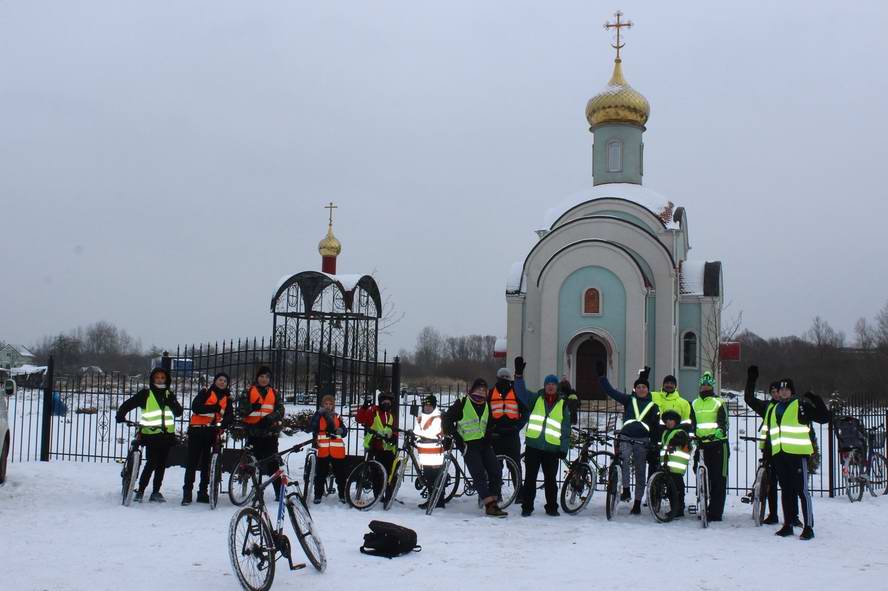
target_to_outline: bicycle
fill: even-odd
[[[862,500],[865,487],[873,497],[888,494],[888,460],[883,453],[875,450],[885,448],[886,433],[884,425],[868,428],[862,427],[855,417],[842,417],[836,420],[836,432],[840,442],[840,453],[842,460],[842,474],[846,479],[846,494],[851,502],[858,502]],[[857,438],[852,437],[851,429],[857,429]]]
[[[303,470],[303,497],[307,499],[311,497],[314,493],[314,483],[317,476],[317,461],[318,463],[317,449],[313,447],[307,450]],[[324,495],[332,494],[335,490],[335,476],[332,470],[327,474],[324,490]]]
[[[122,498],[121,505],[129,507],[131,504],[133,493],[138,485],[139,475],[142,457],[141,442],[141,432],[137,430],[136,434],[130,442],[127,455],[121,473],[122,486],[121,490]],[[138,430],[139,424],[128,420],[123,423]]]
[[[708,469],[705,463],[705,458],[698,444],[694,455],[696,486],[696,505],[688,507],[689,513],[696,514],[700,521],[701,527],[705,529],[709,527],[708,513],[708,509],[711,496],[708,473]],[[691,439],[701,444],[718,441],[709,437],[703,438],[692,437]]]
[[[765,518],[765,512],[770,488],[774,484],[770,481],[769,472],[769,461],[765,453],[758,460],[756,472],[752,488],[745,496],[741,497],[741,503],[752,504],[752,515],[754,522],[757,527],[762,526]],[[740,436],[739,439],[746,441],[757,443],[761,441],[758,437]]]
[[[609,521],[616,517],[618,504],[621,498],[622,490],[625,485],[622,481],[622,459],[619,445],[621,441],[637,445],[639,443],[622,436],[617,431],[615,436],[605,436],[605,440],[614,442],[614,447],[613,458],[607,470],[606,499],[605,503],[606,517]],[[635,473],[637,468],[634,464],[634,459],[630,455],[630,476],[633,482]],[[645,442],[644,447],[650,449],[651,444]]]
[[[222,486],[222,474],[223,462],[222,454],[227,437],[225,431],[221,429],[216,429],[214,440],[211,451],[211,456],[209,464],[209,470],[210,484],[209,491],[210,509],[215,510],[218,505],[219,496]]]
[[[452,436],[446,436],[444,462],[435,483],[426,508],[426,515],[431,515],[446,490],[445,503],[455,496],[461,479],[464,483],[463,495],[472,496],[477,492],[473,480],[460,466],[455,456]],[[521,470],[512,458],[505,455],[497,455],[496,457],[504,475],[501,475],[501,488],[499,494],[499,507],[503,510],[515,502],[521,487]]]
[[[656,521],[660,523],[669,523],[675,518],[675,512],[677,508],[673,503],[673,499],[684,497],[684,487],[678,490],[672,478],[668,463],[668,457],[670,453],[675,453],[675,448],[670,446],[661,451],[658,468],[650,477],[646,485],[646,500],[648,507]]]
[[[594,493],[597,486],[604,486],[606,491],[608,479],[608,465],[613,462],[614,454],[606,451],[597,451],[590,454],[590,447],[594,444],[607,444],[606,436],[599,434],[597,428],[587,429],[571,427],[577,438],[574,447],[580,450],[577,458],[567,463],[567,473],[562,484],[560,494],[560,505],[566,514],[577,514],[586,508]]]
[[[258,460],[255,456],[251,445],[247,444],[243,449],[239,458],[229,476],[228,485],[229,500],[236,506],[243,506],[252,498],[255,487],[254,477],[260,473],[260,466],[273,459],[280,458],[281,453],[273,454],[269,457]],[[289,429],[284,429],[280,432],[287,436],[293,436],[297,431]],[[236,426],[232,428],[237,438],[237,433],[242,427]]]
[[[261,483],[258,470],[252,473],[253,490],[251,506],[239,509],[232,518],[229,529],[229,555],[234,572],[243,588],[249,591],[266,591],[270,589],[274,578],[276,561],[282,557],[286,557],[291,571],[303,569],[307,565],[293,562],[292,549],[289,539],[283,532],[284,514],[286,510],[298,540],[308,559],[316,570],[324,573],[327,563],[324,547],[316,531],[308,508],[297,484],[290,481],[285,468],[280,466],[273,476]],[[264,490],[275,481],[280,481],[281,493],[277,502],[277,518],[273,526],[264,499]],[[295,453],[311,443],[310,439],[275,455],[279,458],[286,454]],[[295,492],[286,493],[287,487],[293,487]]]
[[[346,481],[346,490],[345,495],[347,503],[353,508],[366,511],[372,509],[380,499],[388,481],[388,472],[381,462],[371,458],[371,445],[365,449],[363,460],[351,471]],[[384,439],[381,435],[371,432],[371,441]]]
[[[390,491],[383,503],[384,510],[389,510],[394,502],[403,480],[408,464],[408,459],[414,470],[414,485],[424,499],[428,497],[428,489],[423,476],[422,467],[414,453],[415,445],[418,439],[424,442],[433,443],[438,441],[426,438],[418,438],[411,429],[405,432],[404,442],[399,449],[387,481],[387,486]]]

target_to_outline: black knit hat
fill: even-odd
[[[790,390],[793,396],[796,394],[793,380],[789,378],[784,378],[778,382],[778,388],[781,389],[786,388]]]
[[[430,394],[422,399],[422,404],[425,405],[427,404],[433,406],[435,409],[437,406],[437,400],[436,396]]]
[[[769,392],[779,390],[780,388],[780,382],[777,381],[773,382],[769,385]]]
[[[225,372],[220,371],[215,374],[213,380],[214,384],[219,377],[225,377],[227,381],[230,385],[231,379],[230,381],[230,376]]]
[[[469,393],[474,391],[483,385],[484,389],[487,390],[488,386],[487,381],[480,377],[475,379],[470,389],[469,388]]]
[[[633,389],[638,386],[642,384],[646,386],[650,389],[650,385],[648,380],[646,378],[638,377],[640,378],[636,379],[633,385]]]
[[[149,376],[149,381],[153,386],[154,378],[155,374],[160,373],[164,374],[164,381],[167,386],[169,386],[171,382],[171,377],[169,372],[165,368],[161,367],[155,367],[151,372]]]
[[[675,385],[678,383],[676,377],[672,375],[668,375],[664,377],[663,382],[664,386],[667,383],[671,383]]]
[[[257,379],[262,375],[268,375],[270,379],[272,373],[271,368],[263,365],[263,366],[259,367],[259,368],[256,373],[256,379]]]
[[[661,415],[661,419],[662,419],[664,423],[668,420],[673,420],[677,423],[681,423],[681,415],[677,411],[669,409]]]

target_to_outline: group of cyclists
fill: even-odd
[[[525,469],[518,497],[523,518],[533,515],[539,473],[542,469],[546,516],[558,516],[557,491],[560,461],[565,460],[571,445],[571,427],[577,420],[578,397],[567,381],[548,374],[540,390],[530,391],[524,379],[525,360],[519,356],[514,363],[514,374],[507,368],[499,369],[493,388],[482,378],[476,379],[467,393],[442,413],[435,395],[424,396],[420,411],[414,413],[413,435],[424,482],[438,482],[447,448],[457,446],[463,453],[466,466],[487,517],[507,517],[500,503],[502,467],[496,456],[506,456]],[[648,367],[640,372],[630,393],[619,392],[609,383],[603,362],[595,366],[602,391],[624,407],[619,439],[622,479],[621,501],[634,500],[630,514],[640,514],[649,471],[666,470],[673,481],[670,518],[684,517],[684,476],[692,459],[701,455],[708,469],[710,500],[705,512],[709,522],[721,522],[725,503],[729,454],[727,406],[716,393],[714,376],[707,371],[700,377],[698,396],[690,403],[679,394],[675,376],[665,376],[660,391],[651,391]],[[830,415],[822,399],[809,392],[798,398],[792,380],[786,379],[771,384],[771,401],[754,397],[759,368],[750,366],[745,393],[746,404],[763,419],[759,433],[759,445],[782,491],[783,522],[776,535],[793,536],[795,527],[802,527],[801,540],[814,538],[813,508],[807,486],[807,459],[813,452],[811,422],[828,423]],[[192,401],[182,505],[191,504],[196,471],[201,473],[196,502],[208,503],[209,457],[216,433],[237,421],[246,431],[247,441],[257,458],[263,458],[262,473],[271,476],[279,466],[278,441],[284,410],[283,398],[271,385],[271,369],[260,367],[251,386],[232,402],[229,376],[221,372]],[[160,367],[151,372],[148,386],[123,403],[117,411],[117,422],[125,422],[127,413],[141,407],[140,436],[148,457],[133,500],[141,502],[153,475],[151,502],[165,502],[161,490],[168,453],[175,440],[175,419],[184,411],[170,387],[170,373]],[[318,460],[312,501],[322,503],[328,475],[332,472],[340,502],[346,501],[348,427],[336,412],[335,396],[325,395],[309,423]],[[367,457],[388,468],[395,464],[399,438],[395,395],[385,391],[357,408],[356,419],[365,431],[363,442]],[[763,523],[778,523],[775,486],[768,498],[770,513]],[[634,465],[634,499],[630,481],[630,465]],[[436,507],[444,507],[447,498],[439,494]],[[276,482],[275,497],[281,493]]]

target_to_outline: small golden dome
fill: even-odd
[[[319,244],[318,249],[322,257],[337,257],[341,252],[342,246],[339,240],[333,235],[332,224],[328,225],[328,232],[325,238],[320,241]]]
[[[623,77],[621,59],[616,58],[613,73],[606,89],[590,99],[586,107],[586,114],[587,120],[592,128],[605,123],[626,123],[643,126],[648,119],[650,112],[650,106],[646,98],[630,86]]]

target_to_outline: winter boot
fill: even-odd
[[[781,537],[788,537],[794,535],[794,531],[792,525],[785,525],[774,534]]]
[[[181,505],[183,506],[187,506],[191,504],[192,502],[192,491],[190,490],[185,490],[184,492],[183,490],[183,495]]]
[[[521,515],[523,517],[527,517],[531,516],[533,512],[533,508],[522,508]]]
[[[143,502],[144,491],[135,491],[133,494],[133,501],[140,503]]]
[[[766,525],[771,525],[778,524],[779,520],[778,516],[774,514],[770,514],[761,522]]]
[[[624,487],[622,490],[622,495],[621,493],[620,501],[624,502],[628,502],[631,498],[631,492],[629,487]]]
[[[546,515],[556,517],[561,515],[557,509],[557,508],[547,508],[545,509]]]
[[[631,508],[630,514],[635,515],[639,515],[641,512],[641,501],[639,500],[635,500],[632,509]]]
[[[208,504],[210,501],[208,493],[205,491],[199,491],[197,495],[196,501],[197,503],[201,503]]]
[[[508,513],[499,508],[496,501],[491,501],[486,504],[485,509],[485,514],[488,516],[502,518],[508,516]]]
[[[813,528],[805,526],[800,536],[800,540],[804,540],[805,541],[813,539],[815,536]]]
[[[167,502],[163,496],[159,491],[156,491],[151,494],[149,498],[149,502],[163,503]]]
[[[322,500],[322,497],[318,496],[315,496],[313,499],[313,504],[317,505],[321,504]]]

